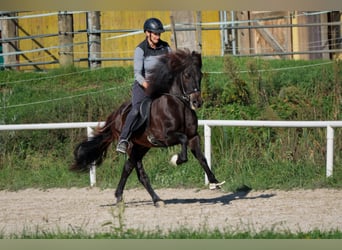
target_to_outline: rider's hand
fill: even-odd
[[[143,82],[142,86],[143,86],[145,90],[148,86],[148,82],[144,81],[146,82]]]

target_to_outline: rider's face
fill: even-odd
[[[154,44],[155,45],[159,42],[160,38],[160,35],[162,34],[158,33],[157,33],[146,31],[148,39],[149,39],[150,43]]]

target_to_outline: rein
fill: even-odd
[[[161,95],[165,95],[175,97],[187,105],[190,106],[190,96],[179,95],[167,93],[164,93]]]
[[[183,74],[181,74],[180,77],[180,83],[182,95],[172,94],[168,93],[164,93],[161,95],[166,95],[175,97],[179,99],[181,101],[188,106],[192,106],[190,104],[190,95],[197,92],[199,92],[201,91],[196,88],[188,92],[185,91],[183,79]]]

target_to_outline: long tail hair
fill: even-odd
[[[77,145],[74,151],[74,160],[73,164],[68,168],[72,171],[76,171],[81,172],[89,170],[90,164],[94,163],[98,166],[100,166],[106,156],[107,151],[109,147],[113,141],[118,139],[122,125],[123,121],[123,116],[124,112],[128,106],[128,103],[123,103],[118,110],[110,114],[107,118],[104,126],[97,129],[93,137],[84,139],[82,142]]]

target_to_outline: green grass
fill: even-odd
[[[315,61],[270,60],[226,57],[211,57],[203,59],[203,72],[207,73],[203,80],[204,107],[197,112],[200,119],[328,120],[341,120],[341,64],[337,62]],[[341,129],[335,129],[335,140],[334,171],[333,178],[325,179],[326,134],[325,129],[214,127],[212,131],[212,162],[213,170],[219,180],[226,180],[225,189],[231,190],[245,183],[255,189],[276,188],[282,189],[328,187],[340,188],[342,184],[342,153]],[[132,67],[103,68],[96,70],[90,70],[72,67],[45,72],[27,72],[3,71],[0,75],[0,124],[96,121],[102,121],[124,101],[129,99],[133,76]],[[72,162],[74,146],[87,135],[85,129],[61,130],[5,131],[0,132],[0,189],[18,189],[30,187],[58,187],[85,186],[89,184],[88,176],[68,172],[68,167]],[[179,148],[175,147],[167,149],[152,149],[144,159],[144,165],[154,187],[203,187],[203,172],[196,160],[190,155],[187,163],[177,168],[172,167],[168,162],[172,154],[178,152]],[[125,158],[115,154],[112,147],[103,166],[97,170],[98,185],[102,187],[116,187]],[[139,187],[134,173],[126,187]],[[203,136],[203,127],[198,129]],[[244,97],[245,93],[249,93],[248,98]],[[219,74],[211,72],[227,72]]]
[[[331,231],[323,232],[316,230],[305,232],[292,233],[290,232],[274,232],[269,230],[265,230],[257,233],[245,232],[233,232],[229,229],[225,230],[206,230],[208,229],[193,230],[185,228],[167,232],[157,231],[150,232],[148,231],[126,230],[113,230],[113,232],[107,233],[96,233],[91,235],[84,232],[80,229],[76,230],[71,230],[68,232],[62,232],[40,231],[38,230],[33,233],[22,232],[21,234],[13,234],[9,236],[0,235],[0,239],[43,239],[342,239],[342,233],[339,231]]]

